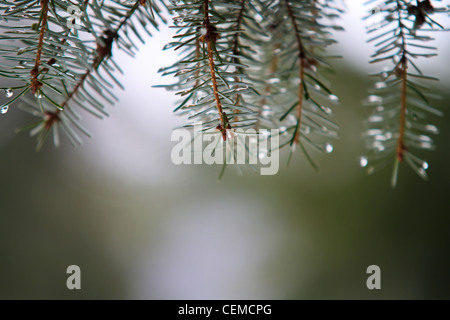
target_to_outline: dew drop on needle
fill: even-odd
[[[9,107],[10,106],[6,105],[4,106],[0,109],[0,113],[2,114],[6,114],[8,112],[9,108]]]
[[[368,159],[365,157],[360,157],[359,159],[359,163],[361,167],[366,167],[368,164]]]
[[[333,145],[329,143],[326,143],[325,146],[325,152],[328,153],[332,153],[334,148],[333,149]]]

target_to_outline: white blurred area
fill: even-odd
[[[278,297],[286,297],[288,292],[295,289],[297,282],[291,282],[287,279],[298,278],[297,270],[293,270],[290,265],[279,267],[282,248],[286,246],[286,234],[293,232],[287,224],[280,221],[274,214],[276,210],[269,210],[260,199],[230,192],[226,196],[234,200],[230,203],[224,203],[220,196],[211,191],[208,195],[208,201],[204,203],[186,203],[182,211],[168,213],[159,242],[160,247],[153,253],[140,257],[138,267],[134,276],[134,290],[131,294],[133,298],[158,299],[272,299]],[[296,240],[299,255],[312,249],[306,238],[302,241]],[[281,275],[277,270],[283,270]]]

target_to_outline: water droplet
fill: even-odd
[[[35,95],[35,96],[37,99],[41,99],[42,98],[42,94],[40,92],[36,92]]]
[[[368,121],[371,122],[381,122],[383,121],[383,117],[378,115],[373,115],[369,117]]]
[[[317,84],[315,84],[314,87],[315,90],[320,91],[321,89],[321,87]]]
[[[226,133],[227,137],[229,140],[233,140],[235,137],[235,133],[231,130],[227,129],[229,130],[226,130]]]
[[[333,145],[329,143],[326,143],[324,148],[326,153],[332,153],[334,148],[333,149]]]
[[[272,115],[273,113],[274,112],[269,110],[265,110],[261,112],[261,115],[264,117],[268,117]]]
[[[203,36],[207,34],[207,29],[204,27],[203,26],[200,30],[200,31]]]
[[[381,96],[373,95],[369,95],[364,102],[365,105],[370,105],[379,104],[379,105],[383,102],[383,98]]]
[[[368,159],[365,157],[360,157],[359,159],[359,163],[361,167],[366,167],[368,164]]]
[[[264,18],[259,14],[255,14],[254,17],[254,19],[258,22],[264,21],[263,20]]]
[[[382,144],[378,144],[376,147],[376,150],[380,152],[384,151],[385,149],[385,148]]]
[[[5,95],[7,98],[11,98],[13,95],[14,94],[12,90],[10,89],[6,89],[5,91]]]
[[[267,83],[270,84],[275,84],[280,82],[280,79],[278,78],[271,78],[267,80]]]
[[[9,108],[9,107],[10,106],[6,105],[4,106],[0,109],[0,113],[2,114],[6,114],[8,112]]]
[[[429,168],[429,165],[425,160],[422,165],[422,167],[425,171],[426,170]]]
[[[260,151],[258,155],[259,159],[262,159],[266,157],[267,155],[267,150],[264,149],[260,150]]]
[[[323,111],[328,115],[331,115],[332,113],[332,109],[328,107],[323,107]]]
[[[369,136],[373,136],[381,134],[383,134],[383,130],[379,129],[369,129],[368,131],[367,129],[366,135]]]
[[[382,74],[381,72],[381,76],[383,80],[386,80],[388,78],[389,74],[387,72],[383,72]]]
[[[432,140],[429,136],[425,135],[419,135],[419,141],[430,142],[431,144]]]
[[[433,148],[433,144],[429,142],[420,142],[418,147],[425,149],[431,149]]]
[[[287,123],[285,124],[289,126],[293,125],[296,125],[297,121],[296,117],[295,116],[291,114],[291,115],[288,116],[285,123]]]
[[[387,87],[386,83],[384,82],[379,82],[375,83],[375,88],[378,89],[382,89]]]
[[[439,133],[439,131],[437,127],[433,125],[429,124],[428,123],[425,127],[426,130],[432,133],[437,134]]]
[[[332,101],[339,101],[339,99],[336,95],[332,94],[330,96],[329,94],[329,99]]]

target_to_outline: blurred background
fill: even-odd
[[[169,41],[174,31],[165,26],[142,46],[135,60],[115,50],[114,57],[126,71],[120,78],[127,90],[118,92],[120,103],[110,109],[110,118],[101,121],[86,114],[84,124],[94,134],[82,147],[72,148],[67,140],[56,150],[50,139],[40,153],[35,152],[35,140],[24,133],[14,135],[14,130],[34,120],[13,105],[6,115],[0,115],[0,299],[377,299],[450,299],[450,205],[448,200],[450,177],[450,129],[447,105],[450,100],[448,58],[450,50],[447,34],[436,34],[440,56],[431,60],[419,60],[419,64],[429,74],[442,79],[434,88],[444,97],[434,105],[445,112],[445,117],[430,120],[440,128],[436,151],[419,154],[430,163],[429,181],[424,182],[406,165],[401,166],[397,189],[390,188],[391,167],[369,177],[358,165],[358,157],[365,153],[362,133],[369,110],[360,105],[373,81],[366,74],[383,67],[367,65],[373,46],[364,42],[367,38],[361,18],[365,13],[359,1],[349,0],[342,24],[347,31],[337,34],[339,42],[332,50],[345,58],[334,61],[333,90],[340,97],[341,105],[335,109],[334,120],[342,127],[332,155],[315,157],[321,169],[318,175],[298,152],[287,168],[283,156],[279,175],[263,176],[251,173],[241,176],[230,167],[222,181],[217,183],[220,166],[192,165],[174,166],[170,160],[172,128],[186,121],[171,114],[176,100],[173,94],[150,86],[170,82],[171,78],[161,78],[156,70],[172,63],[176,57],[172,52],[161,52],[163,45]],[[70,291],[66,287],[66,267],[73,264],[81,267],[81,290]],[[381,290],[368,290],[366,268],[373,264],[381,267]]]

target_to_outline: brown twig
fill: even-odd
[[[39,72],[39,68],[41,63],[41,58],[42,54],[43,46],[45,31],[47,27],[48,7],[48,0],[40,0],[42,14],[40,33],[39,35],[37,51],[36,55],[34,68],[30,71],[31,78],[31,82],[30,86],[32,94],[36,94],[38,90],[42,87],[42,83],[38,79]]]
[[[213,91],[220,119],[220,123],[217,129],[221,131],[224,141],[226,140],[226,130],[230,128],[226,114],[223,111],[218,88],[217,80],[215,72],[215,63],[213,53],[216,40],[218,37],[217,29],[211,23],[209,17],[209,0],[204,0],[204,19],[203,23],[204,33],[205,33],[201,38],[207,45],[207,52],[212,83]]]

